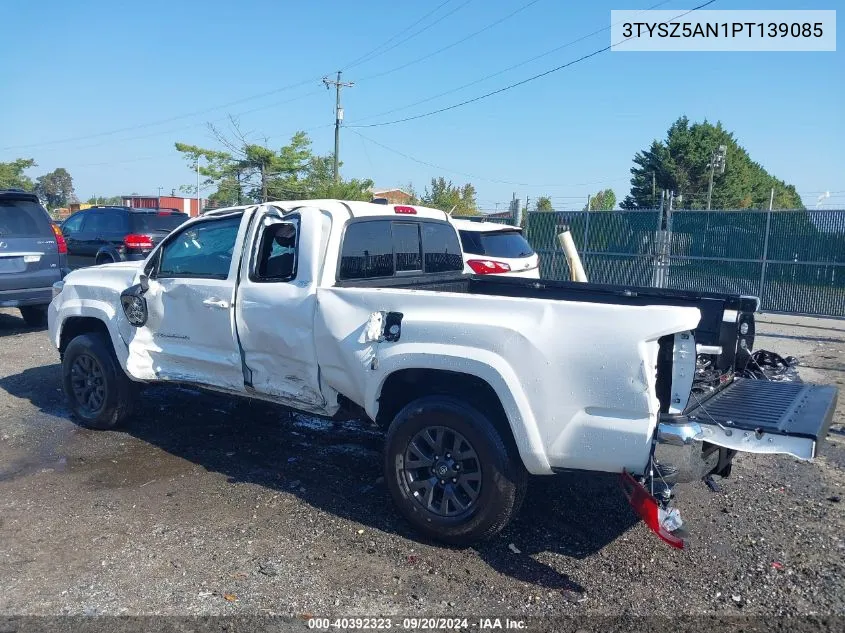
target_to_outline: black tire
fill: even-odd
[[[402,409],[393,420],[387,433],[385,455],[385,481],[398,510],[419,532],[432,539],[452,545],[463,546],[492,537],[502,530],[517,512],[524,496],[527,483],[527,473],[514,449],[510,449],[490,417],[467,403],[451,396],[427,396],[413,401]],[[428,436],[423,435],[431,430],[445,429],[441,446],[455,445],[459,436],[465,441],[461,446],[468,447],[476,457],[479,470],[480,490],[474,491],[477,497],[471,498],[459,489],[470,491],[461,478],[440,480],[435,475],[443,465],[445,455],[437,455],[440,459],[430,465],[433,494],[427,488],[414,494],[411,487],[426,486],[429,466],[415,467],[411,464],[428,464],[430,455],[423,461],[406,460],[407,450],[422,455],[410,444]],[[462,471],[455,472],[454,466],[448,466],[450,474],[470,476],[474,468],[472,457]],[[465,495],[459,502],[466,507],[462,510],[453,500],[458,493]],[[434,443],[422,442],[435,451]],[[450,502],[456,510],[449,516]],[[449,492],[450,481],[458,481]],[[443,499],[447,494],[451,497],[444,505]]]
[[[111,342],[104,334],[95,332],[80,335],[72,339],[64,351],[62,365],[64,390],[74,417],[84,426],[95,429],[112,429],[125,420],[131,412],[135,394],[133,384],[119,365],[114,353]]]
[[[108,255],[103,255],[98,257],[96,261],[96,265],[101,265],[115,262],[115,260],[112,256]]]
[[[26,324],[31,327],[44,327],[47,323],[47,305],[31,305],[29,306],[21,306],[19,309],[22,317]]]

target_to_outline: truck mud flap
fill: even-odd
[[[818,442],[824,439],[831,424],[838,397],[838,390],[833,386],[749,379],[737,379],[731,384],[704,401],[693,393],[692,406],[684,415],[701,426],[705,441],[734,450],[756,453],[786,453],[801,459],[812,459],[816,454]]]

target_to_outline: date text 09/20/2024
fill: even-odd
[[[324,631],[337,630],[387,630],[395,628],[405,630],[465,630],[471,628],[477,628],[481,630],[521,630],[526,628],[526,622],[518,619],[502,618],[480,618],[473,620],[466,618],[403,618],[395,621],[391,618],[375,617],[352,617],[350,618],[311,618],[307,621],[309,629]]]

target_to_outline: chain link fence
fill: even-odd
[[[845,210],[733,211],[667,211],[655,210],[611,211],[529,212],[527,218],[526,237],[541,257],[541,277],[553,279],[569,279],[569,268],[556,236],[567,227],[571,232],[591,282],[648,286],[715,292],[725,292],[760,296],[763,310],[810,315],[845,316]]]

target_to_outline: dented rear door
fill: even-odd
[[[236,302],[237,334],[242,356],[244,380],[248,390],[266,396],[299,409],[320,413],[333,413],[337,403],[327,403],[320,389],[320,376],[314,340],[313,328],[316,305],[315,284],[320,269],[322,237],[330,228],[329,216],[311,208],[288,211],[265,204],[252,224],[242,259]],[[284,225],[294,236],[275,241],[272,233]]]

